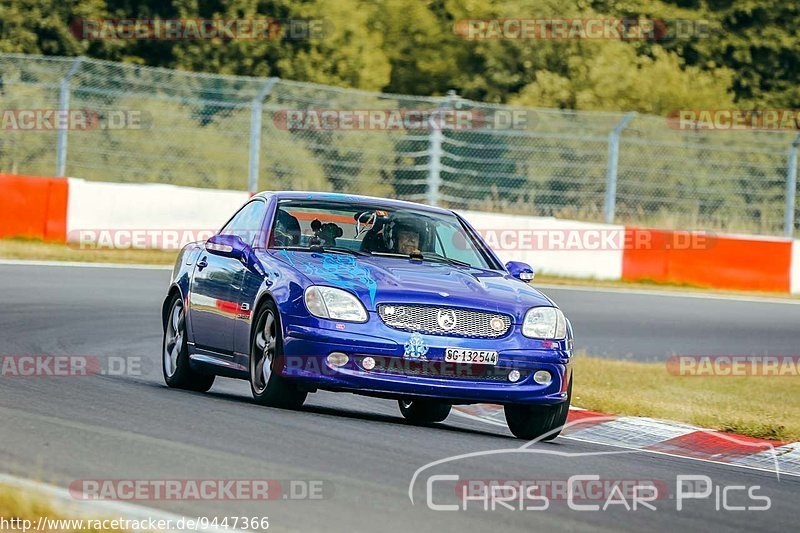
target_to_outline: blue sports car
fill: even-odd
[[[572,327],[555,303],[529,284],[534,274],[528,265],[514,261],[503,265],[474,228],[451,210],[400,201],[330,193],[268,192],[255,195],[208,241],[186,245],[177,259],[163,308],[163,371],[167,386],[198,391],[208,391],[217,375],[248,380],[256,403],[285,408],[300,408],[309,393],[319,390],[340,391],[398,400],[401,414],[412,422],[425,424],[445,420],[453,404],[502,403],[511,432],[519,438],[554,438],[567,418],[571,395]]]

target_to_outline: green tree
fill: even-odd
[[[652,56],[638,55],[632,46],[619,42],[606,42],[589,58],[574,56],[568,60],[566,75],[548,71],[538,71],[536,80],[511,99],[513,103],[526,106],[615,111],[622,110],[664,115],[675,110],[689,108],[730,108],[733,104],[733,94],[730,89],[733,78],[733,71],[724,68],[705,71],[697,67],[683,67],[680,56],[657,47],[653,49]]]
[[[87,43],[81,41],[70,30],[68,23],[72,19],[105,16],[105,2],[101,0],[0,0],[0,53],[17,53],[72,56],[85,53],[88,47]]]

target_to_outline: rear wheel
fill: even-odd
[[[190,366],[187,342],[185,312],[183,302],[180,296],[176,295],[171,302],[164,327],[164,334],[162,348],[162,366],[165,382],[169,387],[202,392],[209,390],[214,382],[216,376],[195,372]]]
[[[280,359],[283,354],[283,347],[279,314],[274,304],[270,301],[260,308],[254,323],[255,327],[251,345],[250,368],[250,381],[251,389],[255,402],[261,405],[286,408],[299,408],[304,402],[307,396],[307,392],[301,391],[292,383],[284,378],[274,371],[275,361]]]
[[[538,439],[542,441],[548,441],[557,437],[566,421],[571,400],[572,382],[571,380],[568,387],[568,393],[566,401],[556,405],[531,406],[527,405],[506,405],[504,409],[507,423],[510,430],[517,438],[528,440]]]
[[[422,424],[440,422],[446,419],[449,414],[451,409],[451,404],[428,400],[415,400],[411,401],[405,400],[399,400],[398,404],[402,415],[409,421]]]

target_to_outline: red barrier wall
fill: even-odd
[[[40,239],[50,241],[66,242],[66,227],[68,192],[68,180],[64,178],[51,178],[0,174],[0,237],[22,237]]]
[[[714,236],[710,234],[630,228],[626,228],[626,246],[623,256],[623,280],[650,280],[661,282],[689,284],[716,288],[784,292],[790,292],[792,240],[726,236]]]

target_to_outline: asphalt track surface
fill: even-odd
[[[270,530],[279,531],[619,531],[741,531],[793,529],[796,525],[797,478],[668,456],[633,452],[566,439],[531,446],[531,453],[505,453],[457,460],[422,471],[414,486],[415,504],[409,498],[409,484],[416,470],[433,461],[486,450],[515,449],[522,445],[505,429],[452,415],[442,424],[421,428],[404,423],[394,402],[344,394],[314,393],[300,412],[254,406],[246,383],[219,378],[209,394],[167,390],[159,373],[161,333],[158,314],[169,271],[0,265],[0,353],[7,355],[90,355],[102,358],[141,358],[143,371],[113,376],[65,377],[0,377],[0,465],[7,472],[67,487],[77,479],[270,479],[322,481],[322,499],[229,500],[157,500],[138,503],[189,516],[269,516]],[[571,316],[582,348],[608,355],[624,355],[649,346],[646,357],[662,357],[671,353],[736,353],[758,347],[760,353],[795,353],[799,306],[793,305],[561,290],[547,290]],[[463,479],[565,480],[572,475],[596,475],[609,480],[652,480],[664,488],[653,510],[641,506],[635,512],[617,504],[598,512],[572,510],[564,500],[552,499],[547,510],[483,510],[481,502],[471,502],[467,511],[432,511],[426,504],[426,482],[430,473],[458,475]],[[716,493],[728,485],[746,486],[771,499],[769,511],[717,510]],[[675,497],[676,475],[706,475],[716,486],[709,499],[690,501],[678,512]],[[431,493],[436,503],[457,503],[452,483],[438,482]],[[764,503],[730,492],[730,504],[759,506]]]
[[[800,355],[800,299],[738,298],[730,296],[717,296],[694,293],[677,293],[662,291],[634,291],[607,289],[545,287],[543,291],[554,299],[573,323],[577,348],[591,355],[647,361],[662,360],[675,355]]]

